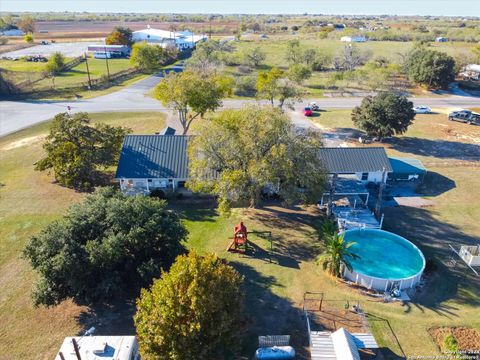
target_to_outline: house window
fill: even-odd
[[[363,173],[362,174],[361,180],[363,181],[367,181],[368,179],[368,177],[369,173],[367,172],[365,172]]]

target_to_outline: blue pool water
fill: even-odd
[[[407,240],[395,234],[386,231],[373,229],[353,229],[345,232],[344,238],[348,242],[353,242],[357,243],[350,247],[351,252],[357,254],[361,258],[354,260],[349,259],[354,271],[358,273],[373,277],[392,280],[398,280],[413,277],[423,270],[425,263],[423,255],[417,247]]]

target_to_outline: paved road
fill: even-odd
[[[57,113],[66,111],[69,105],[73,112],[83,111],[90,112],[156,111],[167,112],[160,102],[146,95],[161,79],[161,75],[155,75],[131,85],[117,92],[87,100],[69,101],[58,102],[54,101],[0,101],[0,137],[52,118]],[[416,98],[412,99],[416,105],[425,105],[435,108],[441,108],[480,107],[480,98],[476,97],[456,96],[445,96],[433,98]],[[320,107],[326,109],[350,109],[360,104],[362,98],[325,98],[316,100]],[[256,100],[224,100],[224,108],[239,108],[248,103],[256,103]],[[299,122],[300,126],[308,126],[308,121],[296,116],[294,122]],[[294,111],[300,112],[303,105],[299,103]]]

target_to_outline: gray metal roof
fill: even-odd
[[[385,169],[386,172],[392,172],[392,168],[384,148],[382,147],[355,147],[339,148],[328,147],[321,149],[319,155],[323,162],[328,173],[333,174],[346,174],[381,171]]]
[[[125,178],[177,178],[184,179],[188,178],[188,161],[187,150],[188,142],[190,137],[182,135],[127,135],[124,140],[118,165],[116,175],[116,179]]]

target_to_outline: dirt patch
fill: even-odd
[[[425,207],[429,207],[435,205],[435,202],[430,200],[425,199],[417,196],[418,197],[395,197],[394,200],[396,201],[398,205],[403,206],[416,207],[420,208]]]
[[[28,137],[15,141],[14,141],[8,144],[2,148],[0,149],[6,151],[14,149],[28,145],[39,142],[45,138],[45,135],[39,135],[37,136]]]
[[[428,332],[434,341],[442,352],[446,353],[449,351],[445,347],[444,343],[445,339],[448,335],[452,335],[457,340],[460,351],[465,352],[470,352],[472,353],[480,351],[480,333],[476,329],[464,327],[438,327],[429,329]]]

